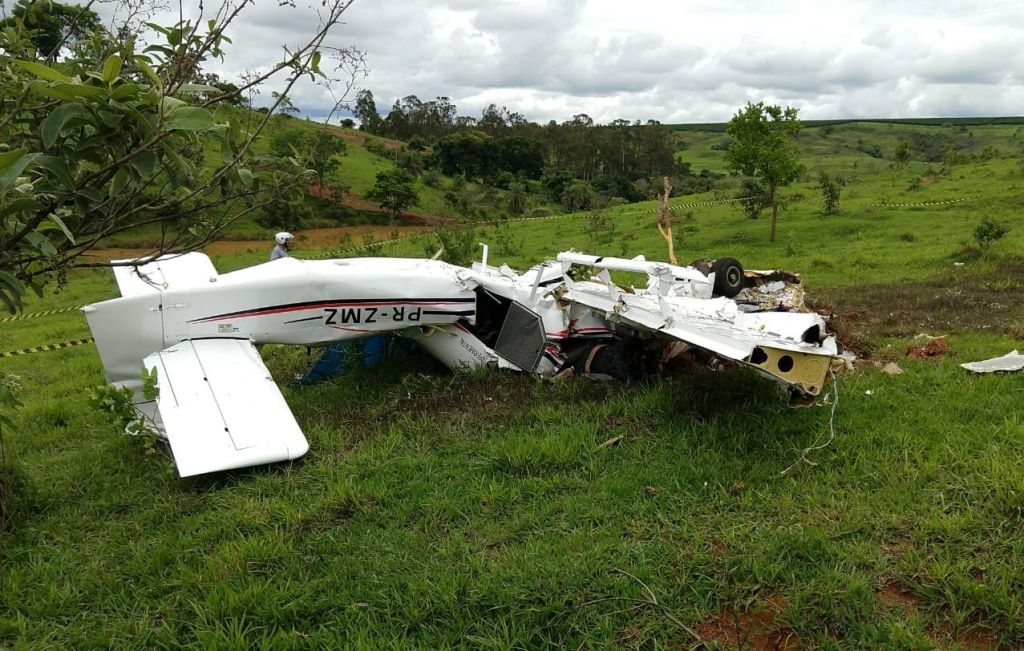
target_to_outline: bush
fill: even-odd
[[[822,171],[819,177],[818,186],[822,193],[823,209],[825,214],[834,214],[838,212],[840,199],[841,189],[844,184],[843,178],[837,176],[832,178],[827,172]]]
[[[856,148],[859,151],[865,153],[871,157],[880,159],[884,157],[881,149],[876,143],[867,143],[862,140],[858,140],[858,144]]]
[[[436,227],[434,233],[444,248],[441,259],[451,264],[467,267],[471,266],[477,251],[477,244],[480,238],[475,228],[469,224],[448,224],[441,222]]]
[[[385,158],[391,158],[392,153],[381,140],[367,138],[365,142],[365,147],[367,151],[374,155]]]
[[[442,186],[443,178],[439,171],[433,169],[429,169],[424,171],[421,177],[423,184],[427,187],[438,189]]]
[[[993,243],[1004,237],[1009,232],[1009,228],[997,221],[989,217],[985,217],[974,230],[974,238],[978,245],[978,248],[983,252],[987,251]]]

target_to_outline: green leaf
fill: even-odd
[[[87,115],[87,111],[81,103],[74,102],[63,105],[54,110],[45,118],[41,124],[40,129],[44,146],[48,149],[52,147],[59,136],[61,130],[68,121],[74,117]]]
[[[69,229],[60,217],[55,214],[51,214],[47,217],[57,225],[67,238],[69,242],[73,245],[75,245],[75,239],[73,235]]]
[[[0,271],[0,283],[7,286],[10,290],[13,293],[17,296],[23,295],[24,291],[24,287],[20,281],[14,276],[8,272]]]
[[[105,110],[100,110],[98,114],[100,118],[106,126],[113,128],[123,119],[123,114]]]
[[[41,155],[37,153],[28,153],[20,156],[13,164],[9,165],[7,171],[0,176],[0,195],[10,189],[24,170],[35,161],[35,159]]]
[[[102,79],[109,85],[119,76],[122,66],[122,58],[117,54],[112,54],[104,61],[102,72]]]
[[[188,105],[184,101],[174,97],[168,96],[164,96],[161,100],[161,114],[168,118],[172,113],[179,108]]]
[[[37,231],[29,232],[24,238],[41,253],[45,256],[51,258],[57,255],[57,250],[46,236]]]
[[[20,149],[0,154],[0,174],[4,173],[22,156],[27,153],[27,149]]]
[[[145,89],[143,86],[132,83],[124,83],[115,87],[111,93],[111,98],[117,100],[121,100],[138,97]]]
[[[20,302],[17,297],[9,296],[7,290],[1,287],[0,288],[0,299],[10,314],[16,314],[18,306]]]
[[[77,97],[63,88],[66,84],[61,84],[60,87],[49,84],[46,82],[37,80],[30,83],[30,87],[33,93],[40,97],[64,101],[74,101]]]
[[[90,99],[104,97],[108,92],[104,89],[99,87],[78,83],[60,83],[53,86],[54,89],[65,92],[75,98],[86,98]]]
[[[12,62],[32,74],[44,80],[59,82],[72,82],[71,78],[48,66],[35,62],[16,60]]]
[[[187,179],[191,174],[191,169],[180,155],[170,146],[164,141],[162,147],[165,157],[174,165],[164,165],[164,169],[168,176],[171,182],[173,187],[178,187],[182,180]],[[184,178],[179,178],[179,175]]]
[[[0,211],[1,216],[13,215],[24,212],[28,212],[38,210],[40,206],[38,202],[31,198],[27,197],[23,197],[13,201],[4,203]]]
[[[109,187],[109,197],[114,200],[121,192],[127,184],[129,177],[128,169],[122,166],[115,174]]]
[[[74,190],[75,184],[74,179],[64,159],[58,157],[46,155],[41,155],[36,160],[37,164],[51,173],[62,186],[70,190]]]
[[[78,190],[77,194],[84,197],[94,203],[101,203],[104,199],[103,193],[95,188],[90,187],[86,188],[82,188]]]
[[[141,68],[144,73],[153,83],[156,88],[162,89],[162,81],[150,65],[139,57],[136,57],[136,64]]]
[[[253,186],[254,177],[252,171],[246,168],[238,168],[237,170],[239,178],[242,183],[246,188],[251,189]]]
[[[157,163],[157,157],[155,153],[151,151],[144,151],[129,161],[129,165],[135,169],[141,178],[145,179],[152,175],[154,169]]]
[[[180,93],[221,93],[220,89],[213,86],[202,84],[183,84],[179,90]]]
[[[207,110],[202,108],[184,106],[175,109],[172,114],[164,123],[164,127],[168,130],[177,130],[200,131],[208,130],[215,125],[213,115]]]

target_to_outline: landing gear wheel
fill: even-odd
[[[743,267],[735,258],[719,258],[712,263],[711,270],[715,275],[713,291],[715,295],[731,298],[735,296],[743,289],[744,275]]]

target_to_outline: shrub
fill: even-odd
[[[391,151],[387,148],[383,142],[379,140],[367,138],[365,142],[365,149],[372,154],[384,158],[390,158],[392,155]]]
[[[822,171],[819,177],[818,185],[822,193],[823,209],[826,214],[833,214],[838,213],[841,189],[844,184],[842,177],[832,177],[827,172]]]
[[[1009,228],[997,221],[989,217],[985,217],[974,230],[974,237],[979,249],[983,252],[987,251],[993,243],[1004,237],[1009,232]]]
[[[437,170],[431,169],[427,169],[421,176],[421,180],[425,186],[435,189],[441,187],[443,179],[442,175]]]

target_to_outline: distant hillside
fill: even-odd
[[[841,125],[855,123],[870,123],[936,126],[1015,125],[1024,124],[1024,116],[1016,117],[972,117],[950,118],[883,118],[861,119],[809,120],[803,120],[803,124],[807,127],[819,127],[829,125]],[[726,128],[726,123],[696,123],[692,124],[671,124],[665,125],[677,131],[695,131],[724,132]]]

